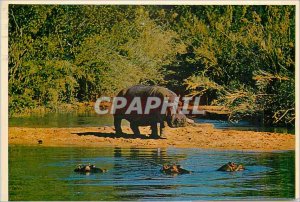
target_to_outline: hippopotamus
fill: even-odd
[[[189,174],[192,172],[187,170],[186,170],[180,167],[182,166],[178,165],[172,164],[174,165],[163,165],[162,170],[160,170],[166,174],[172,175],[173,174]]]
[[[108,171],[105,169],[98,168],[94,165],[82,165],[80,164],[75,170],[74,168],[74,172],[85,173],[103,173]]]
[[[166,107],[165,113],[161,113],[162,106],[165,99],[168,100],[168,103],[176,103],[176,99],[177,95],[169,89],[158,86],[154,86],[136,85],[122,90],[116,95],[119,97],[126,98],[128,104],[124,107],[116,110],[114,114],[114,123],[116,134],[122,134],[121,123],[122,119],[125,119],[130,122],[130,127],[135,135],[140,135],[139,126],[151,126],[151,138],[158,138],[163,137],[163,130],[165,127],[164,122],[166,121],[169,127],[175,128],[185,126],[187,122],[187,117],[179,111],[179,110],[182,105],[180,102],[177,103],[179,107],[175,110],[170,106]],[[142,113],[138,113],[137,111],[133,111],[128,114],[125,113],[129,106],[129,103],[135,98],[140,98],[142,107]],[[153,97],[161,99],[161,104],[155,108],[151,109],[148,113],[144,113],[147,103],[146,105],[148,97]],[[160,136],[158,135],[158,131],[157,127],[158,123],[159,125]]]
[[[233,162],[228,162],[228,163],[220,167],[217,171],[226,171],[228,172],[241,171],[245,170],[245,167],[243,165],[239,165]]]

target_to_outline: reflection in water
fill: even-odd
[[[213,124],[215,128],[222,129],[229,129],[247,131],[252,131],[271,132],[282,133],[287,134],[285,133],[291,134],[295,134],[295,127],[277,127],[265,126],[257,124],[252,123],[248,121],[243,120],[236,123],[233,123],[229,121],[221,120],[203,119],[197,118],[196,117],[195,122],[200,123],[206,123]]]
[[[85,112],[77,113],[76,112],[70,113],[56,113],[36,114],[32,114],[27,117],[14,117],[9,119],[9,126],[14,127],[12,126],[27,127],[40,127],[44,128],[59,127],[78,127],[83,126],[87,127],[108,126],[113,126],[113,116],[109,114],[107,115],[98,115],[93,111],[89,111]],[[125,124],[128,123],[124,121]]]
[[[114,157],[122,157],[122,151],[120,147],[115,147],[114,152]]]
[[[295,197],[295,176],[294,161],[295,155],[293,151],[268,153],[205,150],[197,149],[148,149],[126,148],[57,148],[10,146],[9,151],[9,200],[131,200],[224,200],[229,199],[233,200],[248,199],[283,199]],[[164,163],[179,163],[185,168],[192,171],[192,174],[173,176],[165,175],[159,171]],[[81,175],[73,172],[74,168],[79,163],[92,163],[99,167],[108,169],[108,173],[102,173],[86,175]],[[242,172],[229,173],[216,171],[217,167],[229,161],[243,163],[248,169]]]

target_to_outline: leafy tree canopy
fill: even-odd
[[[146,6],[103,5],[99,6],[59,5],[9,5],[9,98],[11,115],[40,106],[44,106],[52,108],[62,103],[71,103],[96,100],[101,95],[114,96],[120,89],[139,83],[165,86],[182,95],[210,95],[210,104],[226,106],[230,111],[230,120],[236,120],[246,117],[260,117],[263,122],[271,124],[293,124],[295,117],[295,6]]]

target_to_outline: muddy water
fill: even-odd
[[[291,199],[295,197],[295,175],[294,162],[295,156],[293,151],[267,153],[205,150],[197,149],[169,149],[103,148],[60,148],[9,146],[9,200],[80,200],[84,201],[91,200],[198,200],[239,200],[246,199],[250,200],[263,199]],[[192,171],[192,174],[169,176],[160,172],[160,167],[166,163],[179,163],[185,168]],[[95,164],[99,167],[109,169],[107,173],[85,175],[72,172],[79,163],[90,163]],[[215,170],[227,161],[233,161],[244,164],[248,170],[233,173],[219,172]]]

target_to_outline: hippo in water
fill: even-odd
[[[245,167],[242,165],[235,164],[234,162],[228,162],[228,163],[220,167],[217,171],[226,171],[228,172],[241,171],[245,170]]]
[[[85,173],[103,173],[108,171],[105,169],[98,168],[94,165],[80,165],[82,164],[78,165],[78,167],[74,169],[74,172]]]
[[[125,113],[130,105],[128,104],[122,108],[116,109],[114,113],[114,123],[116,134],[122,134],[121,123],[122,119],[125,119],[130,122],[130,126],[135,135],[140,135],[139,126],[151,126],[152,133],[150,137],[155,138],[159,138],[163,136],[164,122],[166,121],[169,127],[175,128],[178,127],[182,127],[186,125],[189,119],[183,114],[179,112],[180,107],[182,104],[175,99],[177,96],[175,93],[166,88],[157,86],[151,86],[137,85],[126,89],[124,89],[118,93],[117,97],[125,98],[127,101],[127,103],[131,103],[131,101],[137,98],[141,100],[142,113],[137,113],[137,111],[133,111],[130,113]],[[161,102],[161,104],[155,108],[151,109],[148,113],[144,113],[147,103],[149,107],[148,98],[151,97],[158,98]],[[164,113],[161,112],[164,110],[161,110],[164,102],[165,99],[170,103],[177,103],[179,107],[175,110],[170,106],[167,107]],[[160,136],[158,135],[158,131],[157,127],[158,123],[159,125]]]
[[[166,174],[172,175],[173,174],[189,174],[192,172],[187,170],[186,170],[180,167],[182,166],[178,165],[172,164],[174,165],[163,165],[162,169],[161,171]]]

